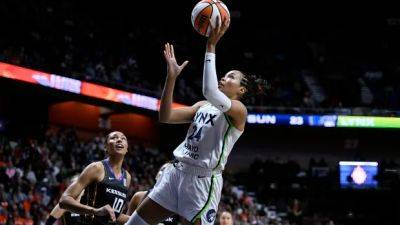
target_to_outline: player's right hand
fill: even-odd
[[[216,26],[213,26],[213,25],[210,18],[210,20],[211,32],[209,38],[208,36],[207,45],[208,47],[209,45],[213,46],[217,45],[217,44],[221,38],[225,33],[229,27],[230,25],[230,21],[229,17],[228,19],[224,18],[221,22],[219,18],[217,15],[216,22]]]
[[[164,55],[167,65],[167,72],[168,76],[172,78],[176,78],[181,72],[188,63],[188,61],[186,61],[180,65],[177,62],[175,57],[173,45],[172,45],[168,43],[166,44],[165,45],[164,51]]]
[[[100,208],[95,209],[94,214],[94,215],[99,216],[106,216],[108,215],[112,221],[116,221],[116,217],[113,209],[110,205],[106,205]]]

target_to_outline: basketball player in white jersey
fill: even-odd
[[[162,96],[159,114],[159,121],[165,123],[191,123],[185,139],[173,152],[177,162],[167,167],[151,192],[138,207],[126,224],[131,225],[138,225],[157,224],[173,214],[178,214],[192,224],[210,225],[214,224],[222,189],[222,172],[227,161],[228,156],[234,144],[244,131],[247,114],[246,107],[240,101],[245,95],[252,91],[253,87],[259,87],[250,80],[255,78],[248,76],[237,70],[229,71],[218,83],[215,65],[215,49],[216,45],[229,26],[230,21],[226,20],[215,26],[207,42],[207,51],[205,56],[203,78],[203,94],[206,100],[198,102],[192,106],[172,110],[173,92],[176,79],[188,62],[178,65],[175,58],[173,46],[169,44],[165,45],[164,55],[167,63],[167,77]]]

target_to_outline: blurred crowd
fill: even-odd
[[[234,224],[239,225],[319,224],[323,225],[342,224],[349,221],[348,215],[342,213],[351,213],[351,211],[342,212],[341,207],[333,203],[335,198],[340,199],[343,193],[331,198],[322,196],[337,191],[338,187],[336,176],[337,171],[328,167],[324,159],[317,161],[312,158],[308,169],[301,168],[295,161],[282,162],[278,160],[256,161],[250,165],[249,170],[234,174],[227,169],[224,173],[224,185],[219,212],[227,211],[232,213]],[[104,148],[105,135],[101,134],[93,138],[79,138],[77,132],[70,128],[50,127],[43,137],[29,138],[0,136],[0,213],[0,224],[43,224],[49,213],[58,201],[59,197],[65,189],[70,177],[81,172],[83,168],[91,162],[104,159],[105,155]],[[130,140],[129,151],[125,159],[124,166],[132,175],[132,183],[129,190],[129,197],[138,191],[147,190],[154,185],[154,177],[160,166],[172,157],[145,143]],[[398,164],[392,160],[381,164],[386,168],[399,168]],[[389,180],[394,178],[382,176],[379,180]]]
[[[105,136],[97,136],[84,141],[79,139],[76,132],[72,129],[57,128],[53,127],[47,131],[43,138],[12,138],[4,136],[0,136],[0,190],[0,224],[16,224],[20,225],[37,224],[43,224],[52,208],[57,204],[60,196],[65,189],[70,177],[81,172],[85,166],[94,161],[101,160],[105,157],[104,148]],[[138,191],[149,190],[154,184],[156,174],[161,165],[167,161],[172,156],[167,156],[151,146],[146,146],[142,143],[131,140],[128,154],[125,159],[124,166],[132,175],[132,181],[129,191],[129,197]],[[223,209],[231,210],[234,217],[245,224],[250,224],[254,219],[247,216],[255,216],[247,211],[253,209],[256,203],[259,211],[264,211],[262,205],[257,203],[253,198],[249,199],[245,192],[239,190],[228,180],[224,186],[223,200],[221,205]],[[263,217],[267,216],[264,212]]]
[[[254,97],[248,100],[248,105],[284,107],[323,108],[362,107],[394,110],[399,108],[400,86],[400,63],[398,39],[400,35],[398,24],[390,18],[366,16],[362,17],[335,17],[323,16],[316,20],[303,15],[295,20],[288,18],[275,19],[276,14],[266,14],[265,20],[258,20],[255,6],[248,5],[244,8],[241,0],[227,3],[231,10],[232,26],[218,49],[218,70],[221,75],[233,68],[260,75],[268,80],[272,87],[265,95]],[[186,58],[191,62],[176,85],[176,100],[187,103],[201,99],[201,78],[205,39],[193,31],[190,22],[190,12],[195,2],[190,1],[178,4],[160,3],[165,12],[172,11],[168,15],[158,14],[144,19],[141,13],[133,13],[122,4],[114,5],[87,5],[91,10],[84,10],[86,3],[78,4],[67,1],[56,2],[48,1],[27,1],[22,4],[18,4],[11,1],[1,1],[0,6],[4,31],[14,31],[5,33],[0,38],[0,61],[36,69],[158,97],[161,92],[165,75],[165,67],[161,53],[163,44],[168,41],[174,43],[179,63]],[[162,20],[166,15],[169,20]]]
[[[394,200],[389,203],[387,201],[397,195],[396,192],[400,186],[400,165],[398,159],[385,159],[378,162],[378,173],[373,177],[377,182],[377,186],[372,188],[352,189],[342,185],[340,181],[340,169],[336,162],[333,162],[338,166],[332,166],[332,162],[327,163],[324,158],[317,160],[310,157],[308,167],[303,167],[293,159],[289,160],[277,159],[255,160],[250,166],[249,170],[236,175],[236,181],[242,184],[246,184],[246,190],[253,190],[249,193],[257,193],[258,200],[267,203],[266,207],[272,210],[282,221],[286,221],[290,224],[396,224],[396,212],[400,206],[400,201]],[[357,160],[364,161],[362,158]],[[379,208],[375,207],[379,204]]]
[[[71,129],[49,129],[46,135],[41,140],[32,138],[18,139],[1,138],[0,153],[0,163],[1,161],[0,175],[2,182],[1,187],[1,207],[0,211],[1,219],[0,224],[17,224],[18,220],[27,221],[22,224],[29,224],[28,221],[34,222],[34,224],[43,224],[50,211],[58,201],[59,197],[65,189],[69,178],[81,172],[85,166],[94,161],[101,160],[105,158],[104,145],[105,138],[100,136],[84,141],[79,141],[75,131]],[[154,183],[154,176],[160,165],[167,160],[161,153],[155,157],[156,152],[151,148],[145,148],[143,145],[135,143],[130,146],[130,150],[126,158],[124,166],[132,173],[132,184],[129,190],[131,194],[139,190],[148,190]]]

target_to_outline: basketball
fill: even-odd
[[[230,18],[229,10],[223,2],[218,0],[202,0],[196,4],[192,11],[191,18],[192,24],[195,30],[200,34],[204,36],[208,37],[211,31],[210,20],[211,19],[212,26],[216,27],[218,17],[221,24],[221,20],[228,19]]]

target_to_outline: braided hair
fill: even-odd
[[[248,98],[258,96],[266,94],[267,91],[271,89],[271,86],[267,80],[260,77],[261,76],[253,75],[249,75],[241,71],[238,71],[242,73],[242,78],[240,84],[242,86],[246,88],[246,93],[241,97],[245,99]]]

